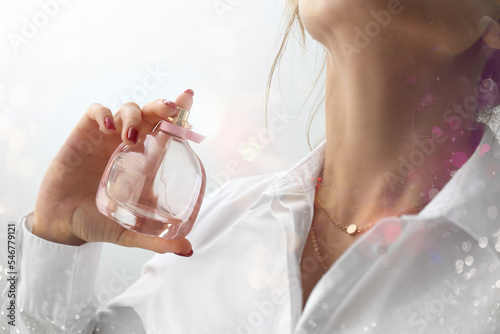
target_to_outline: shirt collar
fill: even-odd
[[[463,227],[470,224],[471,213],[481,214],[484,216],[486,212],[491,218],[496,218],[500,209],[500,145],[489,126],[485,124],[483,135],[477,150],[472,155],[465,164],[461,166],[438,194],[427,205],[417,216],[421,218],[435,218],[441,216],[445,216]],[[284,172],[274,181],[270,185],[265,192],[269,195],[275,195],[291,193],[301,193],[308,192],[313,197],[317,178],[321,175],[325,159],[326,145],[326,139],[321,144],[289,170]]]
[[[498,221],[498,211],[500,207],[500,145],[489,126],[485,124],[482,138],[476,150],[465,164],[461,166],[450,180],[436,196],[417,216],[424,219],[429,218],[444,217],[477,238],[492,233],[500,227],[492,221]]]
[[[326,144],[326,140],[323,140],[314,150],[288,170],[280,174],[280,175],[276,180],[272,182],[266,191],[266,193],[276,195],[281,193],[300,192],[309,191],[315,187],[317,178],[321,175],[325,160]]]

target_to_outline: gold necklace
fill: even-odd
[[[364,232],[374,226],[376,222],[370,224],[364,227],[359,227],[355,224],[351,224],[346,226],[335,220],[316,194],[316,201],[320,207],[326,214],[330,221],[335,225],[342,229],[350,235],[355,235]],[[322,267],[325,274],[328,269],[321,255],[313,226],[311,225],[311,238],[313,245],[314,250],[318,261]],[[416,213],[420,211],[427,203],[425,201],[409,209],[402,212],[401,214]],[[317,182],[316,189],[319,189],[321,184],[321,177],[319,177]]]
[[[333,218],[332,216],[321,201],[317,195],[316,200],[318,204],[328,217],[334,224],[342,229],[350,235],[355,235],[364,232],[374,226],[376,222],[369,224],[364,227],[360,227],[355,224],[351,224],[347,226],[342,224]],[[415,213],[419,211],[424,207],[426,203],[422,203],[400,213],[402,214]]]
[[[328,268],[324,262],[320,252],[316,238],[313,226],[311,224],[311,238],[313,243],[313,247],[318,261],[322,267],[324,274],[328,269]]]

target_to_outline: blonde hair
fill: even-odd
[[[304,50],[306,47],[306,37],[305,30],[299,15],[299,0],[287,0],[287,9],[285,12],[285,23],[280,34],[282,37],[277,53],[272,64],[268,78],[265,99],[265,109],[266,131],[267,131],[268,106],[269,102],[270,91],[274,75],[279,69],[279,65],[287,46],[290,35],[295,32],[294,28],[298,28],[299,35],[297,39]],[[315,108],[313,104],[313,112],[309,114],[307,122],[307,142],[310,149],[314,148],[310,141],[310,130],[315,117],[320,107],[324,100],[324,94],[322,97],[321,93],[315,101]],[[312,88],[311,89],[299,112],[303,110],[305,104],[313,92],[319,81],[321,75],[325,68],[326,62],[326,58],[324,58],[321,68]]]

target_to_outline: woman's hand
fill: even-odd
[[[159,237],[149,236],[129,231],[100,213],[95,204],[96,193],[104,170],[113,152],[122,141],[128,145],[134,145],[139,135],[149,133],[160,120],[175,114],[177,105],[189,111],[193,103],[192,90],[187,90],[176,99],[175,103],[159,99],[146,105],[141,109],[136,103],[126,103],[113,115],[109,109],[99,104],[91,105],[69,136],[50,165],[43,178],[38,196],[34,213],[33,234],[50,241],[71,245],[80,245],[86,242],[98,241],[107,242],[129,247],[137,247],[154,251],[159,253],[172,252],[188,255],[192,250],[191,244],[187,239],[169,240]]]

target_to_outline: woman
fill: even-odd
[[[17,302],[20,332],[73,333],[497,333],[500,283],[499,261],[500,241],[498,156],[500,149],[489,126],[478,123],[479,117],[498,102],[494,77],[480,77],[493,50],[500,48],[499,28],[500,4],[495,0],[389,0],[333,1],[304,0],[291,2],[292,15],[299,15],[300,23],[326,50],[326,88],[325,95],[326,141],[287,172],[231,181],[218,191],[209,205],[204,205],[189,239],[171,241],[129,232],[101,215],[95,208],[95,191],[109,156],[121,141],[133,146],[139,135],[149,132],[160,119],[174,114],[176,105],[189,110],[195,93],[188,89],[173,102],[158,99],[141,108],[130,102],[113,115],[107,107],[92,104],[68,138],[44,177],[34,213],[22,219],[19,226],[20,262]],[[143,276],[127,291],[113,300],[97,316],[92,297],[100,241],[180,255],[157,255],[143,268]],[[98,129],[105,140],[84,155],[79,165],[68,165],[66,156],[78,150],[78,143],[89,139]]]

